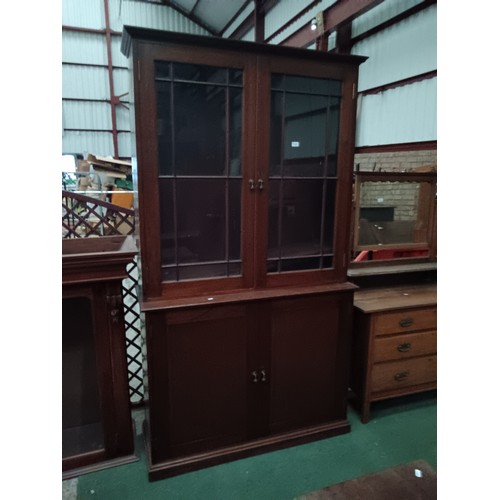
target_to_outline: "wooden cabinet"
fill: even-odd
[[[150,394],[149,406],[150,474],[152,478],[164,477],[271,449],[348,432],[350,427],[346,417],[350,314],[352,306],[352,285],[343,285],[297,292],[289,297],[242,297],[232,305],[219,296],[215,305],[175,306],[147,312],[148,349],[153,348],[148,355]]]
[[[151,480],[262,451],[349,431],[346,412],[350,331],[354,285],[347,282],[348,249],[358,66],[365,58],[259,44],[125,27],[121,51],[131,58],[133,71],[136,158],[133,162],[137,188],[142,282],[142,308],[146,321],[149,385],[148,440]]]
[[[134,453],[134,437],[129,399],[125,336],[122,297],[122,280],[127,276],[126,267],[133,260],[137,250],[131,237],[121,236],[62,240],[62,460],[63,479],[65,479],[102,468],[138,460]]]
[[[366,289],[356,292],[354,301],[353,356],[351,367],[351,388],[361,411],[362,420],[365,424],[369,419],[371,402],[388,398],[435,389],[437,381],[436,367],[437,347],[437,323],[436,284],[430,285],[413,285]]]

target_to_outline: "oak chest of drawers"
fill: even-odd
[[[435,284],[382,287],[356,291],[354,301],[353,341],[350,386],[361,414],[362,423],[368,422],[370,415],[370,406],[372,402],[399,396],[435,389],[437,384],[437,305]]]

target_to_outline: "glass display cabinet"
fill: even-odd
[[[124,319],[122,296],[122,280],[127,277],[126,267],[138,252],[131,236],[109,236],[96,238],[67,239],[62,241],[62,460],[63,480],[93,471],[138,460],[134,453],[134,436],[129,396]]]
[[[135,157],[133,161],[139,217],[139,241],[142,281],[141,307],[145,318],[148,356],[149,404],[146,428],[150,479],[166,477],[269,450],[348,432],[347,407],[348,369],[353,293],[356,287],[347,281],[351,208],[351,193],[358,67],[366,58],[207,37],[125,27],[121,48],[132,64]]]

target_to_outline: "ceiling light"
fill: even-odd
[[[311,26],[310,26],[313,31],[317,29],[317,19],[315,18],[313,18],[311,22]]]

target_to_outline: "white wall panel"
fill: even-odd
[[[121,32],[123,26],[122,15],[125,3],[133,2],[133,0],[108,0],[109,12],[109,16],[110,28],[114,31]]]
[[[110,99],[108,68],[78,66],[64,65],[62,69],[62,98],[69,98],[92,99]]]
[[[356,147],[437,140],[437,128],[436,124],[437,108],[437,77],[371,95],[359,96],[356,138]]]
[[[104,35],[89,33],[85,33],[69,31],[62,31],[62,61],[66,62],[90,64],[107,64],[106,40]]]
[[[64,132],[62,139],[62,153],[78,153],[83,154],[85,158],[89,153],[101,156],[114,156],[112,132]],[[119,155],[122,155],[121,150]]]
[[[431,71],[437,69],[437,33],[436,6],[433,6],[410,17],[399,23],[360,42],[353,47],[352,53],[369,57],[369,59],[360,66],[359,75],[359,87],[360,91],[396,81]]]
[[[63,127],[69,129],[112,130],[111,104],[107,102],[69,101],[65,100],[62,104],[63,120]],[[128,109],[122,106],[116,106],[116,124],[118,130],[122,130],[129,131],[131,126],[130,119],[130,113]]]
[[[131,133],[127,132],[122,132],[118,134],[118,148],[121,157],[125,157],[129,158],[132,157],[132,148],[131,139],[132,141]]]
[[[63,101],[63,126],[68,129],[101,130],[112,130],[111,111],[111,103],[101,102],[64,101]]]
[[[117,129],[123,131],[130,131],[131,129],[130,110],[122,106],[116,106],[116,115]]]
[[[111,53],[113,65],[114,67],[118,67],[129,68],[129,61],[126,56],[121,53],[121,47],[122,37],[114,36],[111,39]]]
[[[129,92],[130,83],[130,79],[129,70],[123,69],[113,69],[113,75],[114,89],[115,95],[119,96]],[[128,100],[128,96],[124,96],[124,100]]]
[[[63,133],[62,142],[62,153],[69,153],[82,154],[85,158],[89,153],[101,156],[114,156],[113,137],[111,132],[74,132],[72,131]],[[118,149],[121,157],[131,157],[131,134],[128,132],[120,132],[118,135]]]
[[[62,25],[94,29],[105,29],[104,5],[103,0],[63,0],[61,4],[62,8]]]

